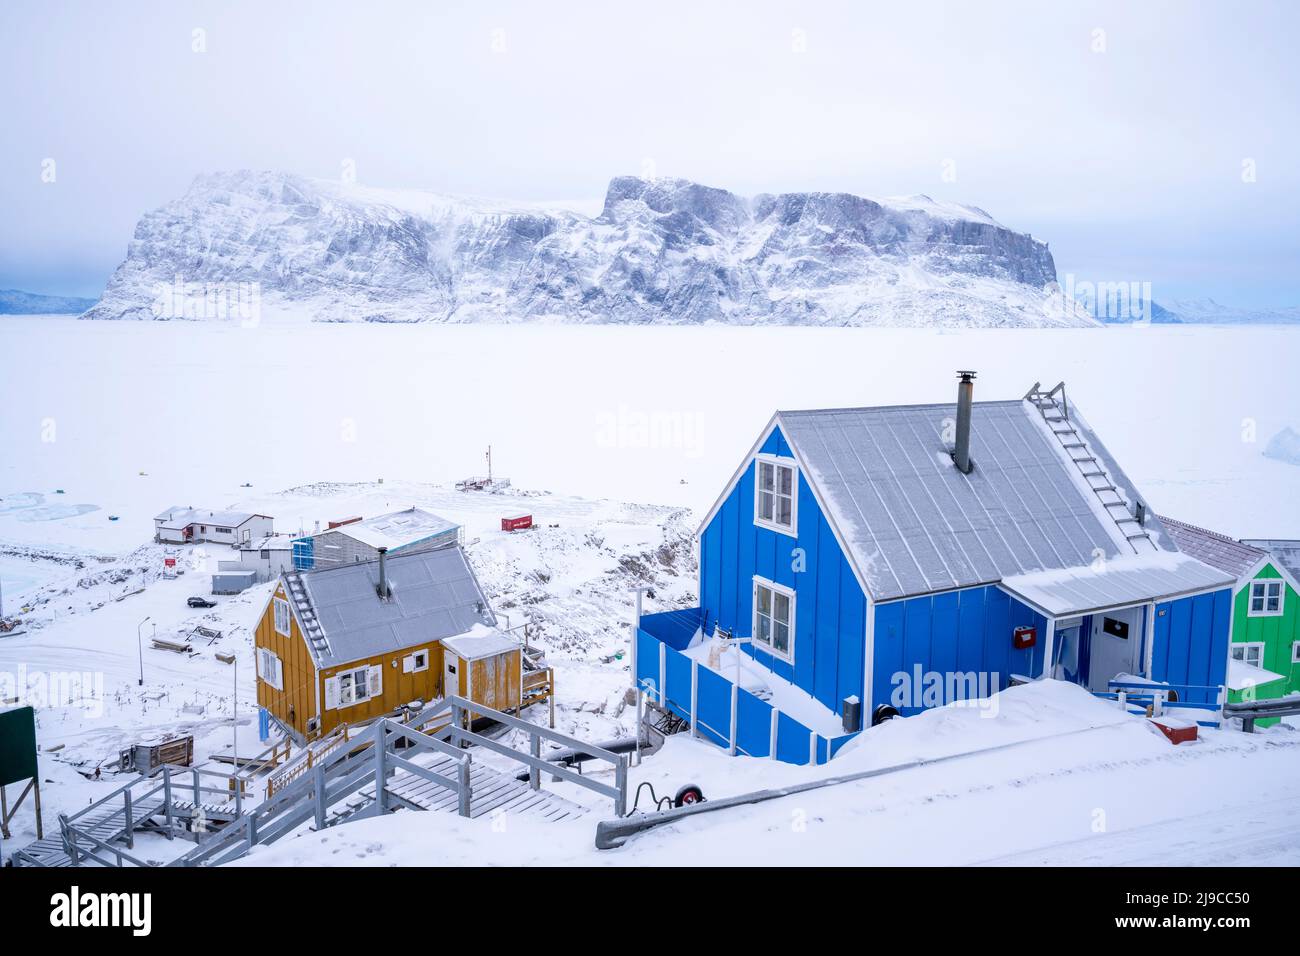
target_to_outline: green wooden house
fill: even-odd
[[[1228,700],[1235,703],[1244,699],[1273,699],[1300,692],[1300,587],[1287,559],[1290,554],[1283,546],[1296,542],[1241,541],[1162,516],[1161,520],[1181,551],[1236,577],[1228,670]],[[1278,723],[1277,718],[1257,720],[1257,727]],[[1280,545],[1275,549],[1260,545]]]

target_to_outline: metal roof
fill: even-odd
[[[436,514],[416,507],[347,524],[325,531],[320,534],[338,533],[352,538],[374,548],[385,547],[392,552],[409,545],[458,529],[457,524]]]
[[[381,601],[378,595],[378,560],[301,573],[310,612],[314,613],[327,639],[328,650],[313,651],[320,667],[330,667],[466,633],[478,625],[494,627],[497,621],[461,547],[456,546],[388,558],[385,566],[392,597]]]
[[[258,551],[262,550],[285,551],[292,550],[293,536],[285,534],[274,534],[258,539],[254,539],[241,543],[240,551]]]
[[[1164,600],[1234,584],[1235,577],[1178,552],[1123,556],[1087,566],[1064,568],[1011,576],[1001,580],[1000,587],[1018,599],[1050,617],[1068,617],[1155,600]]]
[[[218,511],[177,507],[161,513],[154,520],[163,522],[162,527],[170,529],[182,529],[194,523],[223,526],[238,527],[254,517],[270,518],[270,516],[260,514],[222,510]]]
[[[1239,579],[1267,557],[1266,551],[1218,533],[1161,515],[1161,521],[1181,551],[1192,556],[1205,563],[1233,575],[1234,579]]]
[[[1300,540],[1282,539],[1243,539],[1243,543],[1251,546],[1255,546],[1266,550],[1272,558],[1288,572],[1294,580],[1300,581]]]
[[[955,404],[945,404],[778,412],[775,420],[795,452],[803,472],[819,494],[874,600],[881,601],[996,582],[1010,576],[1048,569],[1088,566],[1099,553],[1110,560],[1133,551],[1047,430],[1038,411],[1024,400],[973,402],[971,430],[972,473],[959,473],[949,456]],[[1071,420],[1116,485],[1132,500],[1143,500],[1108,452],[1072,406]],[[1158,551],[1177,551],[1153,515],[1146,524]]]

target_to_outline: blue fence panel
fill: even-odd
[[[731,693],[732,683],[706,667],[697,667],[697,713],[696,728],[701,735],[715,744],[726,747],[730,747],[731,723]]]
[[[837,754],[841,747],[856,736],[856,734],[850,734],[834,738],[828,740],[829,748],[829,757],[833,758]]]
[[[669,647],[666,652],[665,683],[666,705],[680,716],[690,719],[691,695],[691,658]]]
[[[737,746],[738,752],[754,757],[771,757],[771,722],[772,706],[743,689],[739,689],[737,699]]]
[[[778,719],[777,758],[784,762],[799,765],[807,765],[810,757],[810,730],[784,713],[780,713]]]
[[[655,637],[644,630],[639,630],[637,638],[637,671],[636,676],[638,687],[647,692],[657,694],[660,680],[659,663],[660,647],[664,646]]]

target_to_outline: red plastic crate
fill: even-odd
[[[1172,718],[1158,717],[1149,719],[1166,737],[1173,744],[1197,741],[1198,737],[1198,726],[1195,722]]]

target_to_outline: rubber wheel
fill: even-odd
[[[674,798],[673,805],[676,808],[692,805],[704,802],[704,797],[702,791],[699,786],[692,784],[688,784],[680,788],[677,792]]]
[[[885,721],[899,717],[900,715],[896,708],[887,704],[882,704],[875,709],[872,718],[872,726],[876,726]]]

